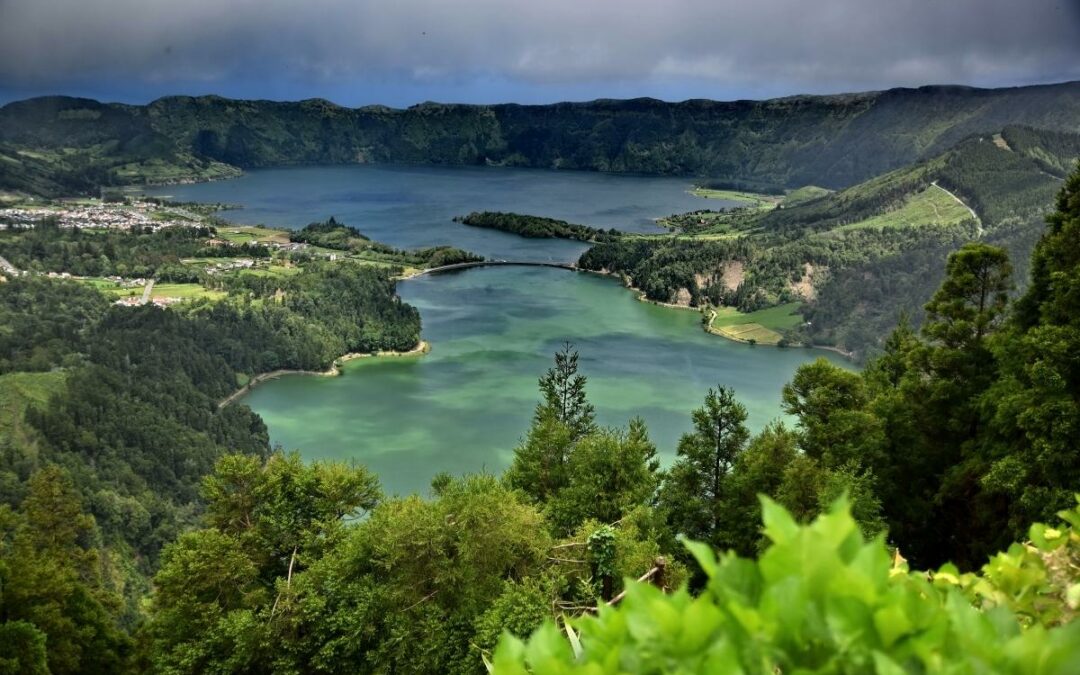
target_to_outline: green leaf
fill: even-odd
[[[798,535],[800,528],[794,519],[783,506],[764,495],[759,495],[762,507],[762,515],[764,524],[763,533],[776,544],[785,544]]]
[[[696,542],[679,535],[679,540],[690,552],[701,568],[706,574],[710,578],[714,575],[717,569],[717,560],[716,555],[712,548],[705,544],[700,542]]]
[[[913,625],[901,606],[893,603],[877,610],[873,616],[874,625],[884,647],[889,648],[901,637],[913,630]]]
[[[891,658],[887,655],[879,651],[873,652],[874,668],[876,675],[907,675],[907,671]]]

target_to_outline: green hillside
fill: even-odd
[[[994,133],[1013,123],[1060,131],[1075,130],[1080,122],[1080,82],[1054,85],[988,90],[959,87],[928,87],[828,96],[798,96],[772,100],[723,102],[700,100],[669,103],[651,99],[612,100],[546,105],[452,105],[427,103],[400,110],[377,106],[349,109],[319,99],[296,102],[245,101],[211,97],[166,97],[144,106],[106,104],[84,99],[49,97],[11,103],[0,110],[0,189],[44,193],[84,191],[100,184],[196,179],[228,175],[229,169],[317,163],[403,162],[448,165],[485,164],[700,176],[772,190],[812,185],[838,189],[941,152],[972,133]]]
[[[1080,135],[1008,126],[1001,134],[974,135],[937,155],[835,192],[797,190],[773,208],[742,208],[725,211],[700,211],[666,218],[663,222],[683,233],[673,238],[637,238],[599,244],[580,258],[582,267],[619,271],[651,299],[667,303],[688,295],[691,304],[722,306],[747,313],[792,302],[801,303],[806,323],[788,333],[796,341],[836,346],[862,356],[875,350],[903,313],[918,326],[922,319],[922,307],[941,280],[947,254],[965,242],[980,238],[1004,247],[1017,264],[1019,280],[1026,278],[1026,263],[1062,180],[1048,169],[1075,163]],[[1000,142],[1004,138],[1017,139],[1011,144]]]

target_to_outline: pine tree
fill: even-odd
[[[1080,165],[1057,197],[1057,211],[1048,217],[1048,229],[1035,248],[1032,259],[1031,286],[1017,304],[1013,323],[995,344],[1002,375],[984,401],[993,412],[992,427],[995,436],[989,453],[992,464],[982,482],[987,488],[1008,498],[1011,534],[1019,534],[1031,520],[1050,520],[1057,511],[1069,507],[1080,481],[1080,293]]]
[[[552,414],[555,419],[569,427],[575,440],[595,429],[594,408],[587,400],[585,389],[587,378],[578,373],[578,353],[573,349],[573,345],[567,342],[561,351],[555,354],[555,364],[538,382],[544,401],[538,405],[535,417],[538,421],[546,414]]]
[[[533,422],[525,438],[515,450],[515,458],[507,474],[509,484],[525,493],[529,498],[538,503],[545,501],[567,485],[566,467],[574,445],[583,438],[596,430],[594,419],[594,407],[587,401],[585,389],[587,378],[578,373],[578,354],[569,342],[555,355],[555,364],[538,380],[542,401],[537,404]]]
[[[666,477],[661,492],[661,504],[667,513],[669,523],[677,532],[697,540],[710,542],[717,546],[725,546],[724,514],[724,500],[728,490],[728,478],[750,435],[745,425],[747,409],[736,400],[732,389],[720,387],[708,390],[703,407],[692,412],[694,431],[681,437],[677,450],[677,460]]]

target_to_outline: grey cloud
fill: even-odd
[[[1080,78],[1080,0],[768,0],[529,0],[69,0],[0,0],[0,85],[11,88],[114,79],[167,85],[171,81],[214,83],[239,78],[335,83],[379,78],[419,84],[450,79],[493,78],[542,87],[598,82],[656,82],[675,77],[729,90],[754,90],[763,80],[799,92],[946,82],[988,84]]]

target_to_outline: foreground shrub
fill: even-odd
[[[496,674],[537,673],[928,673],[1080,673],[1080,623],[1067,623],[1080,597],[1075,556],[1080,549],[1080,509],[1060,514],[1074,527],[1032,527],[1032,541],[993,558],[981,575],[959,575],[949,565],[933,573],[909,571],[900,553],[890,553],[880,537],[867,541],[843,501],[809,525],[801,526],[780,506],[765,498],[763,506],[765,533],[772,542],[757,561],[725,553],[718,558],[706,545],[687,543],[709,580],[698,598],[683,589],[668,595],[646,584],[632,584],[621,606],[601,609],[598,615],[573,621],[564,632],[549,622],[525,642],[504,634],[490,665]]]

